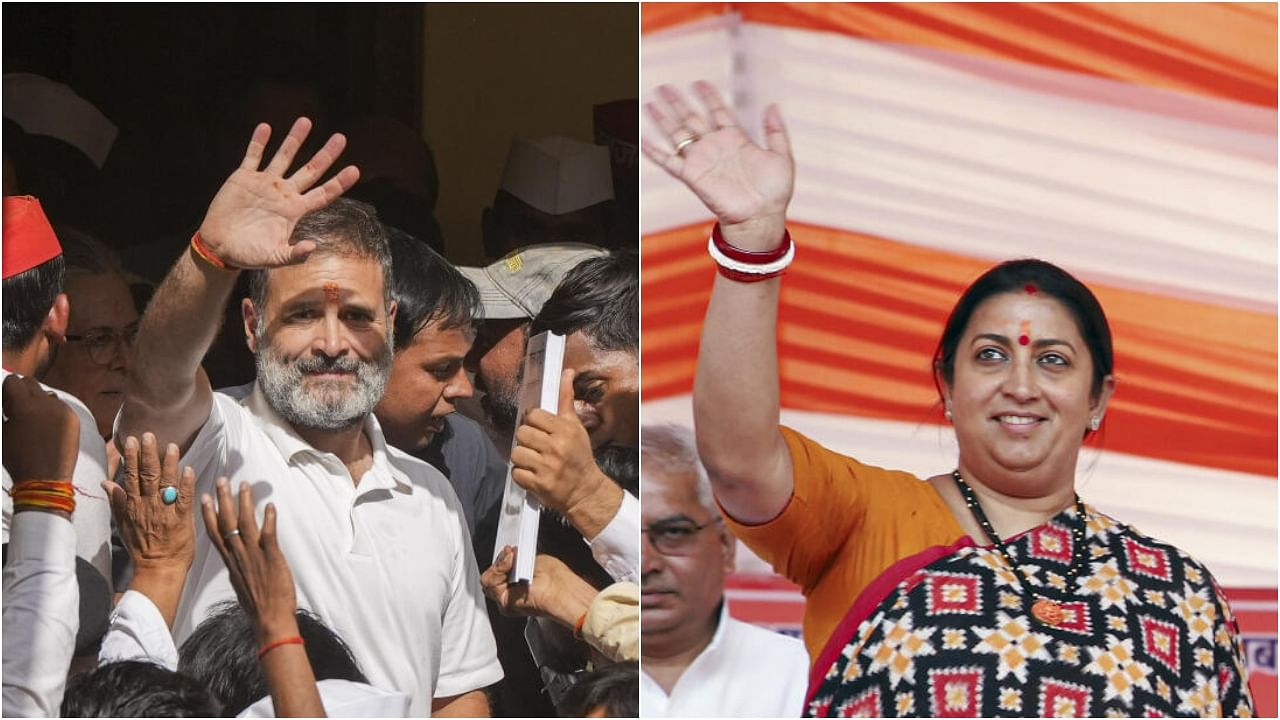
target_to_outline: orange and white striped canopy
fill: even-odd
[[[1088,283],[1106,308],[1115,338],[1117,387],[1099,442],[1084,451],[1077,484],[1085,500],[1206,562],[1224,585],[1276,587],[1277,345],[1276,6],[1248,4],[799,4],[699,3],[643,6],[642,81],[644,89],[705,79],[723,88],[746,127],[757,128],[765,104],[780,103],[797,160],[797,187],[790,214],[798,257],[783,281],[778,344],[785,423],[863,461],[932,476],[955,465],[954,437],[941,416],[929,366],[944,320],[965,286],[1001,259],[1031,256],[1057,263]],[[712,219],[689,192],[650,163],[642,169],[644,421],[691,421],[689,402],[701,323],[715,270],[704,249]]]

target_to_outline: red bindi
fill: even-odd
[[[1030,329],[1030,321],[1025,320],[1021,322],[1020,329],[1020,334],[1018,340],[1019,344],[1025,346],[1030,343],[1030,339],[1029,335]],[[1032,287],[1029,284],[1028,287]]]

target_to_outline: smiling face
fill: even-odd
[[[392,364],[391,331],[395,308],[386,309],[381,265],[375,259],[327,254],[309,257],[306,263],[270,270],[264,307],[259,312],[248,299],[243,305],[246,334],[257,359],[258,382],[271,406],[287,421],[298,427],[331,432],[346,430],[360,423],[382,396]]]
[[[1115,381],[1108,375],[1096,397],[1092,394],[1093,361],[1071,313],[1058,301],[1043,294],[1005,293],[992,296],[975,309],[956,349],[953,381],[944,391],[946,404],[952,409],[962,472],[1005,494],[1020,497],[1043,497],[1071,485],[1082,439],[1092,417],[1103,415]]]
[[[374,410],[389,443],[408,452],[424,449],[443,428],[444,418],[455,410],[456,399],[472,397],[473,388],[463,367],[463,360],[472,346],[472,335],[469,327],[451,327],[443,330],[437,322],[431,322],[414,336],[410,344],[396,353],[386,393]]]
[[[589,433],[593,449],[609,444],[631,447],[638,446],[638,364],[636,356],[626,351],[606,351],[595,347],[582,332],[574,332],[566,340],[564,368],[575,370],[575,410]]]
[[[121,336],[130,337],[136,332],[139,318],[129,288],[121,277],[114,273],[92,274],[77,272],[68,274],[65,287],[70,310],[66,334],[81,339],[69,341],[60,348],[42,379],[50,385],[70,393],[83,401],[93,415],[100,435],[110,437],[115,416],[122,403],[125,378],[132,349],[130,344],[121,340]]]
[[[664,554],[658,551],[648,537],[642,538],[641,591],[641,635],[677,635],[694,638],[703,636],[716,622],[715,612],[722,598],[725,573],[733,571],[733,538],[697,498],[695,475],[690,471],[684,473],[644,472],[641,486],[641,508],[642,526],[649,534],[665,533],[670,541],[679,545],[678,553]]]

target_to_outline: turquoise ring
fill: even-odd
[[[161,496],[163,503],[167,505],[171,505],[175,503],[178,497],[178,493],[176,488],[172,486],[167,486],[162,489]]]

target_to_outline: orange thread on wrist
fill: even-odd
[[[205,245],[198,231],[192,235],[190,244],[192,251],[200,258],[210,265],[218,269],[226,271],[236,271],[240,268],[231,265],[222,260]]]
[[[575,638],[581,639],[584,625],[587,618],[588,612],[584,612],[578,619],[575,624],[573,634]]]
[[[13,502],[13,510],[17,512],[23,510],[54,510],[72,513],[75,508],[74,488],[72,483],[68,481],[31,480],[18,483],[10,492]]]
[[[257,653],[260,660],[270,651],[284,645],[291,644],[303,645],[305,641],[299,636],[291,636],[270,643],[262,647]]]

